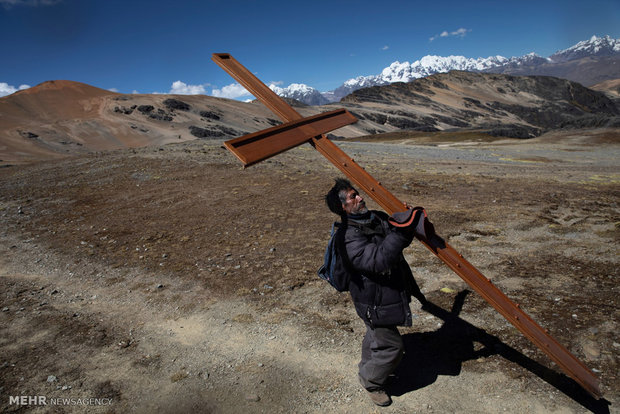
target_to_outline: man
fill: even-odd
[[[335,184],[325,197],[326,203],[331,211],[341,216],[342,222],[339,230],[344,232],[337,245],[338,253],[344,262],[351,275],[349,289],[358,316],[365,322],[367,330],[362,343],[362,353],[359,365],[359,380],[368,393],[372,401],[379,406],[389,406],[392,401],[385,388],[389,376],[394,372],[402,358],[404,351],[404,344],[396,326],[412,326],[412,317],[409,305],[412,294],[422,301],[425,300],[414,280],[410,268],[401,252],[412,242],[414,235],[413,226],[395,227],[390,224],[386,213],[378,211],[369,211],[362,197],[352,186],[350,182],[344,179],[336,179]]]

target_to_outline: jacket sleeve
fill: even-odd
[[[350,262],[353,268],[361,273],[380,274],[386,272],[398,264],[403,250],[411,243],[412,239],[404,232],[397,230],[393,230],[387,234],[385,238],[381,241],[375,242],[372,241],[358,229],[351,228],[346,232],[345,243],[346,251]]]

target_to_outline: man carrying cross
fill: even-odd
[[[369,211],[362,197],[347,179],[337,179],[335,184],[325,196],[326,203],[331,211],[341,216],[342,222],[341,228],[345,233],[337,250],[351,274],[349,289],[357,313],[366,325],[367,330],[362,343],[362,353],[359,365],[359,380],[368,393],[372,401],[379,406],[389,406],[392,401],[385,388],[389,376],[394,372],[401,360],[404,353],[404,344],[396,326],[412,326],[412,317],[409,305],[412,294],[422,302],[426,301],[414,281],[410,268],[401,252],[413,241],[414,231],[412,226],[396,227],[389,224],[387,214],[379,211]]]
[[[407,207],[327,137],[325,133],[356,122],[356,118],[344,109],[327,112],[304,118],[228,53],[214,53],[212,59],[285,122],[281,125],[227,141],[223,144],[246,166],[251,165],[307,142],[330,161],[385,210],[394,216],[407,212]],[[511,300],[477,269],[443,239],[436,234],[432,226],[426,219],[424,214],[424,219],[418,221],[413,232],[417,239],[466,282],[511,323],[557,364],[568,375],[580,385],[596,400],[602,397],[599,378]],[[339,207],[336,201],[336,212],[344,211],[345,204],[343,199]],[[409,227],[405,224],[397,220],[396,227]],[[389,226],[385,238],[391,237],[392,230]],[[348,219],[348,213],[342,216]],[[415,221],[416,214],[411,214]]]

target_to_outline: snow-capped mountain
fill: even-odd
[[[492,56],[485,58],[469,58],[462,56],[451,56],[447,57],[428,55],[412,63],[395,61],[376,75],[360,76],[347,80],[339,87],[332,91],[322,93],[311,87],[301,84],[293,84],[286,88],[280,88],[276,86],[269,86],[280,96],[296,99],[310,105],[318,105],[339,100],[354,91],[363,88],[384,85],[396,82],[407,82],[437,73],[444,73],[452,70],[479,71],[525,74],[529,71],[533,74],[539,74],[537,68],[579,59],[590,56],[611,56],[620,55],[620,39],[614,39],[609,36],[601,37],[594,36],[588,40],[582,41],[567,49],[559,51],[548,58],[542,57],[533,52],[519,57]]]
[[[550,58],[545,58],[540,56],[533,52],[519,57],[513,57],[505,61],[501,64],[493,66],[483,69],[483,71],[491,72],[495,72],[508,73],[512,70],[522,69],[524,68],[537,66],[552,62]]]
[[[513,57],[509,59],[502,56],[492,56],[485,58],[467,58],[463,56],[451,56],[445,57],[432,55],[428,55],[412,63],[395,61],[378,75],[370,76],[361,76],[348,80],[340,87],[333,91],[333,101],[338,100],[356,90],[367,87],[384,85],[396,82],[407,82],[437,73],[445,73],[451,70],[476,71],[483,71],[507,65],[514,66],[525,65],[549,61],[533,53],[518,57]]]
[[[556,52],[549,58],[554,62],[564,62],[590,56],[610,56],[620,53],[620,39],[614,39],[609,36],[601,37],[593,36],[588,40],[582,41],[567,49]]]
[[[474,59],[461,56],[451,56],[445,57],[429,55],[412,63],[395,61],[378,75],[370,76],[361,76],[348,80],[340,87],[334,90],[334,97],[340,99],[345,96],[358,89],[374,86],[384,85],[396,82],[407,82],[436,73],[441,73],[453,70],[480,71],[503,64],[509,60],[501,56]]]
[[[326,99],[319,91],[307,85],[303,84],[294,83],[285,88],[278,87],[277,85],[273,84],[269,86],[274,92],[280,96],[297,100],[309,105],[322,105],[330,102],[330,100]]]

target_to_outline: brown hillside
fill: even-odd
[[[50,81],[0,99],[0,165],[8,165],[99,151],[157,145],[199,139],[225,140],[270,127],[280,122],[272,112],[258,102],[248,103],[202,95],[119,94],[72,81]],[[620,126],[620,112],[615,102],[603,94],[576,83],[551,77],[533,76],[526,77],[453,71],[446,74],[439,74],[407,83],[399,83],[356,91],[335,105],[296,107],[304,117],[339,107],[347,107],[360,121],[333,132],[333,137],[352,138],[374,134],[413,131],[428,133],[459,130],[478,131],[488,137],[531,138],[556,129],[616,128]]]
[[[104,97],[117,94],[116,93],[77,82],[62,80],[48,81],[31,88],[19,91],[13,94],[0,99],[0,112],[3,116],[2,127],[6,126],[5,121],[11,126],[18,126],[23,125],[24,117],[29,117],[33,120],[54,122],[61,119],[67,119],[91,117],[97,116]]]
[[[14,161],[25,158],[33,159],[54,157],[66,151],[55,147],[55,145],[68,145],[71,141],[62,131],[72,128],[67,122],[99,118],[106,98],[117,94],[78,82],[62,80],[45,82],[29,89],[20,91],[0,99],[0,159]],[[78,144],[83,147],[83,142],[76,141],[72,144]],[[80,140],[87,140],[85,136]]]
[[[609,80],[601,82],[590,87],[592,89],[597,91],[602,92],[609,96],[613,98],[620,98],[620,79],[612,79],[614,80]]]
[[[264,106],[200,95],[188,96],[160,95],[124,95],[104,90],[81,83],[69,81],[50,81],[0,99],[0,162],[6,165],[97,151],[181,142],[198,138],[230,138],[271,126],[279,122]],[[317,109],[308,109],[312,114],[316,113]]]
[[[484,129],[491,135],[518,138],[531,138],[554,129],[610,126],[617,127],[619,111],[614,102],[600,92],[593,91],[577,83],[546,76],[516,76],[455,71],[437,74],[407,83],[397,83],[358,90],[341,100],[341,104],[353,111],[358,118],[365,120],[362,124],[368,133],[393,132],[400,130],[437,131],[457,128]]]

